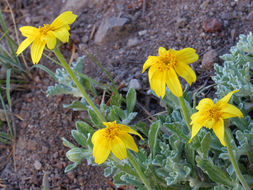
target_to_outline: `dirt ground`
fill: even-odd
[[[76,21],[71,26],[71,31],[70,43],[61,47],[67,60],[71,59],[75,60],[80,56],[84,55],[86,50],[98,59],[110,72],[118,85],[126,85],[122,90],[127,90],[131,82],[135,85],[139,95],[138,101],[145,102],[144,106],[151,114],[155,112],[154,107],[160,102],[154,98],[155,102],[150,102],[150,95],[147,73],[141,74],[143,64],[149,55],[156,55],[159,47],[178,49],[189,47],[195,48],[200,57],[199,61],[191,65],[197,73],[197,82],[192,85],[191,90],[202,88],[213,83],[210,77],[214,74],[213,63],[223,64],[219,56],[227,52],[231,46],[236,44],[239,34],[247,34],[253,30],[253,0],[181,0],[177,1],[169,0],[88,0],[80,1],[72,6],[68,5],[72,0],[46,0],[42,1],[36,0],[8,0],[15,15],[18,28],[25,25],[41,26],[45,23],[49,23],[64,10],[73,10],[78,16]],[[46,92],[48,86],[52,85],[56,82],[47,74],[40,70],[32,70],[33,79],[29,84],[29,89],[19,92],[12,92],[13,112],[21,117],[14,120],[17,132],[17,140],[13,156],[6,161],[6,156],[13,150],[9,148],[1,149],[1,169],[0,173],[1,183],[5,185],[7,189],[40,189],[44,173],[48,172],[48,178],[51,189],[104,189],[108,190],[115,189],[111,180],[103,177],[103,168],[87,165],[84,161],[77,169],[65,174],[64,169],[70,162],[65,156],[67,149],[62,145],[61,136],[71,141],[71,130],[75,128],[74,121],[87,117],[86,113],[78,112],[63,108],[63,103],[70,103],[73,97],[69,96],[63,96],[47,97]],[[104,73],[88,58],[86,58],[84,72],[98,80],[105,83],[109,80]],[[5,0],[0,0],[0,4],[9,27],[13,29],[13,25]],[[57,66],[44,58],[39,62],[55,71]],[[208,97],[214,97],[214,88],[204,91],[203,96]],[[30,50],[24,54],[30,58]]]

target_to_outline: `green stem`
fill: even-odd
[[[55,54],[57,58],[58,58],[62,65],[66,70],[74,82],[77,87],[80,91],[85,99],[92,108],[96,114],[99,118],[101,122],[105,122],[107,120],[104,117],[97,108],[91,100],[86,92],[74,74],[74,73],[70,67],[67,63],[63,56],[58,48],[55,48],[54,51]]]
[[[182,97],[178,97],[181,107],[181,109],[183,113],[184,119],[189,130],[191,130],[190,121],[190,117],[188,112],[187,109],[184,98],[183,99],[183,95]]]
[[[231,137],[231,132],[229,128],[227,127],[226,126],[225,135],[225,141],[227,145],[227,148],[231,162],[235,170],[235,172],[238,178],[245,190],[250,190],[250,188],[246,182],[240,170],[237,162],[234,155],[230,141]]]
[[[146,178],[139,165],[136,161],[135,157],[134,157],[130,151],[129,150],[127,155],[128,159],[132,165],[135,169],[138,175],[142,181],[145,185],[148,190],[152,190],[152,189]]]

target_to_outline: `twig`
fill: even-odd
[[[146,119],[150,118],[155,121],[157,119],[145,108],[137,101],[136,102],[137,107],[138,107],[146,113],[149,117]]]
[[[70,59],[68,64],[71,66],[72,64],[75,52],[75,48],[76,50],[74,43],[72,46],[72,51]]]
[[[15,143],[14,141],[13,148],[13,158],[14,170],[15,174],[17,170],[16,167],[16,159],[15,155],[16,141]],[[15,141],[15,139],[13,140]]]
[[[89,40],[92,40],[96,31],[96,27],[97,29],[96,25],[93,25],[93,27],[90,35]]]
[[[146,9],[146,0],[143,0],[142,13],[142,18],[144,18]]]

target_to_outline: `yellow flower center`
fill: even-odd
[[[48,24],[44,24],[44,26],[43,27],[39,27],[39,31],[41,35],[46,35],[49,30],[50,32],[50,25]]]
[[[114,125],[111,125],[106,128],[105,129],[105,133],[104,134],[105,138],[112,139],[116,136],[118,136],[118,135],[120,131],[118,127]]]
[[[208,117],[211,118],[212,118],[216,121],[218,121],[221,116],[221,108],[217,106],[214,105],[211,109],[208,110]]]
[[[176,57],[170,52],[166,52],[166,54],[161,55],[160,60],[161,58],[161,60],[166,66],[171,67],[175,66],[177,61],[176,62]]]

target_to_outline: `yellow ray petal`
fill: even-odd
[[[30,37],[31,38],[26,38],[19,46],[16,52],[17,56],[18,55],[24,51],[33,41],[34,39]]]
[[[149,80],[150,84],[150,88],[155,92],[157,96],[163,98],[165,95],[166,89],[165,78],[166,72],[164,71],[160,72],[158,69],[157,71],[153,73],[152,78]],[[152,72],[152,66],[149,71],[150,72]]]
[[[164,47],[160,47],[158,51],[158,54],[159,56],[164,55],[167,51]]]
[[[94,145],[95,143],[97,140],[97,139],[104,138],[103,133],[104,135],[104,129],[100,129],[96,131],[92,136],[91,140]]]
[[[222,118],[225,119],[231,118],[234,117],[243,117],[243,115],[241,111],[236,107],[230,104],[225,104],[222,108],[221,112],[222,110],[223,114],[222,112]]]
[[[63,27],[57,30],[53,31],[54,36],[55,36],[64,43],[68,42],[69,41],[69,37],[70,35],[68,31],[65,27]]]
[[[19,29],[23,36],[28,37],[35,37],[38,33],[38,28],[37,28],[30,26],[22,26],[24,27],[20,27]]]
[[[197,111],[199,112],[194,113],[191,117],[191,121],[192,119],[191,124],[192,125],[193,124],[197,124],[203,126],[205,126],[203,124],[207,119],[206,114],[203,112]]]
[[[240,90],[236,90],[229,92],[226,96],[221,99],[216,103],[217,105],[225,103],[228,103],[230,99],[233,94],[239,91]]]
[[[52,50],[53,49],[55,48],[56,44],[56,38],[53,33],[52,31],[49,31],[46,36],[46,41],[48,49]]]
[[[41,39],[36,39],[33,43],[31,49],[31,55],[33,64],[37,64],[40,60],[44,49],[46,42],[44,41],[39,40]]]
[[[208,98],[206,98],[202,99],[199,103],[197,107],[196,105],[196,109],[199,110],[206,110],[211,108],[214,104],[212,100]]]
[[[144,63],[142,73],[144,73],[146,69],[154,64],[155,64],[160,60],[155,56],[149,56],[146,62]]]
[[[98,164],[102,164],[108,157],[110,153],[111,149],[111,145],[110,141],[107,140],[109,139],[103,138],[96,138],[96,140],[94,144],[93,151],[93,157],[95,158],[95,162]]]
[[[224,129],[225,131],[224,127],[224,123],[223,119],[219,119],[215,124],[214,123],[213,130],[215,134],[218,138],[223,146],[227,146],[226,145],[224,138]]]
[[[51,26],[52,30],[57,30],[63,27],[65,27],[65,25],[71,24],[76,20],[77,16],[78,15],[73,14],[72,11],[67,11],[65,12],[64,12],[60,15],[52,22],[50,26]]]
[[[136,152],[138,152],[138,149],[134,140],[132,136],[126,133],[120,133],[118,136],[123,142],[125,144],[126,148],[130,149]]]
[[[192,133],[191,131],[192,135],[191,133],[191,139],[189,140],[189,144],[192,140],[197,134],[202,127],[202,126],[197,124],[193,124],[192,129]]]
[[[180,62],[188,64],[192,63],[198,60],[199,56],[196,54],[196,50],[192,48],[184,48],[184,49],[177,51],[176,58],[178,62]]]
[[[193,82],[197,81],[196,80],[196,75],[192,68],[185,63],[181,62],[178,62],[175,66],[174,68],[178,75],[185,79],[190,86],[192,83]]]
[[[111,146],[112,144],[112,153],[120,160],[125,159],[127,156],[126,146],[120,138],[116,137],[113,140]]]
[[[144,140],[142,136],[137,132],[135,130],[131,129],[131,127],[121,124],[118,124],[118,126],[121,132],[124,132],[137,135],[143,140]]]
[[[184,94],[183,93],[181,85],[177,75],[175,71],[173,70],[175,69],[168,69],[166,72],[166,83],[169,89],[175,96],[180,97]]]

